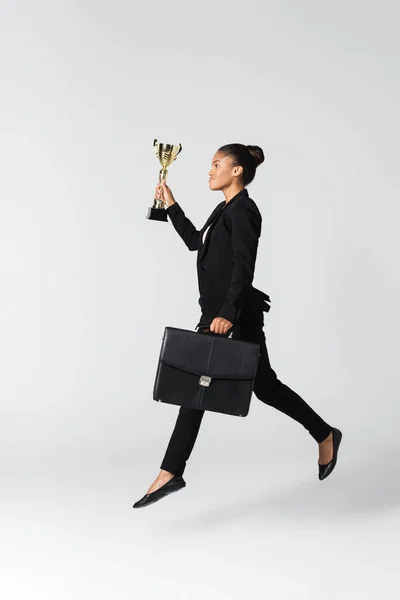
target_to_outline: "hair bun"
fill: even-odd
[[[246,146],[246,147],[254,160],[256,165],[256,167],[263,162],[264,162],[265,159],[263,151],[259,146],[249,145]]]

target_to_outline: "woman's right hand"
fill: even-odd
[[[156,193],[155,198],[157,199],[161,199],[164,203],[168,207],[175,203],[175,200],[171,190],[167,185],[164,179],[163,181],[162,179],[161,183],[158,184],[156,188]]]

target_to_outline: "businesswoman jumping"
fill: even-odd
[[[199,232],[175,200],[171,191],[164,181],[156,187],[156,197],[162,199],[174,227],[188,248],[197,251],[197,269],[202,313],[197,328],[199,333],[210,335],[227,335],[234,338],[259,343],[261,353],[254,385],[254,392],[258,399],[284,413],[303,425],[319,446],[319,479],[323,480],[332,473],[335,466],[342,433],[325,422],[301,397],[278,379],[270,364],[263,329],[264,321],[263,312],[269,310],[269,297],[252,286],[262,219],[256,203],[249,197],[246,187],[254,178],[256,169],[264,160],[263,150],[257,146],[247,146],[240,144],[230,144],[220,148],[213,157],[209,177],[210,190],[223,192],[225,198],[214,210]],[[152,504],[167,495],[183,488],[186,484],[182,476],[197,437],[204,411],[180,407],[178,417],[157,477],[143,497],[132,506],[139,508]]]

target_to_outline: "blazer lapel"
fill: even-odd
[[[206,236],[204,245],[201,241],[201,246],[200,246],[198,259],[201,260],[208,246],[209,241],[211,232],[223,211],[225,207],[225,201],[218,206],[209,218],[201,231],[201,240],[205,230],[210,225],[209,229]]]
[[[202,236],[209,224],[210,228],[206,236],[205,243],[203,244],[201,243],[198,256],[198,260],[202,259],[208,247],[211,232],[222,213],[227,207],[228,209],[230,205],[244,195],[248,196],[247,189],[243,189],[227,203],[224,201],[218,205],[209,218],[201,231],[201,236],[200,241],[202,238]]]

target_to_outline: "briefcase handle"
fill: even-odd
[[[236,326],[234,325],[224,334],[217,334],[213,332],[210,332],[209,328],[207,326],[208,331],[202,331],[203,328],[199,328],[198,333],[212,333],[210,334],[215,336],[222,337],[223,337],[227,339],[232,339],[233,329]]]

